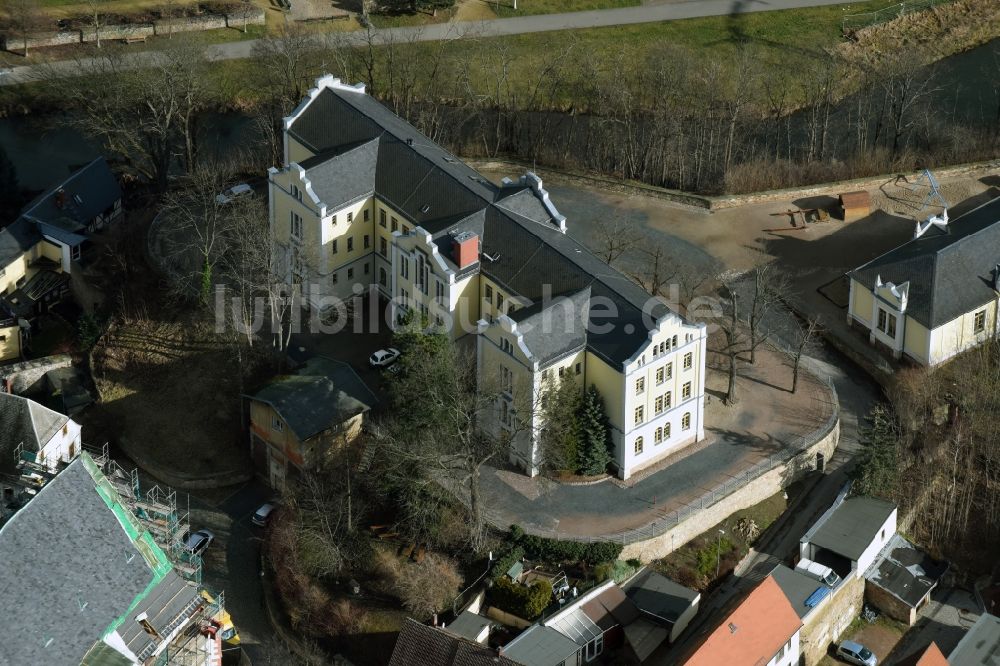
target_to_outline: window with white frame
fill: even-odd
[[[878,330],[885,334],[886,336],[894,339],[896,336],[896,330],[897,320],[896,316],[886,311],[885,309],[879,308],[878,314],[877,325]]]
[[[291,187],[291,193],[294,198],[300,201],[302,200],[302,196],[301,191],[294,183]]]
[[[351,211],[347,212],[347,223],[349,223],[353,222],[353,212],[349,212]]]
[[[644,378],[638,378],[635,383],[635,393],[638,395],[644,393]]]
[[[687,370],[692,368],[693,362],[693,355],[690,351],[684,355],[683,360],[683,369]]]
[[[643,450],[643,437],[640,436],[635,439],[634,446],[634,455],[638,455],[642,454]]]
[[[686,400],[691,398],[692,391],[692,387],[691,382],[685,382],[682,388],[682,399]]]
[[[298,214],[294,212],[290,212],[290,234],[293,238],[300,239],[302,238],[302,218]]]
[[[281,419],[276,415],[272,415],[272,421],[271,426],[274,431],[279,432],[283,432],[284,425]]]
[[[664,404],[664,409],[670,409],[672,405],[672,391],[668,391],[663,394]]]
[[[644,420],[644,406],[640,406],[635,408],[634,415],[634,423],[637,425],[641,424]]]
[[[683,415],[681,423],[682,430],[686,430],[690,429],[691,416],[692,415],[688,412]]]
[[[671,379],[672,377],[672,362],[666,364],[665,369],[666,379]]]
[[[663,410],[663,396],[658,396],[655,400],[655,414],[660,414]]]
[[[379,209],[379,222],[380,226],[384,228],[387,226],[386,221],[386,211],[383,209]]]
[[[657,427],[654,434],[654,444],[660,444],[663,440],[663,427]]]
[[[352,237],[348,237],[347,240],[347,251],[349,252],[353,251],[353,244],[354,238]]]
[[[665,379],[665,367],[661,367],[656,370],[656,384],[662,384]]]

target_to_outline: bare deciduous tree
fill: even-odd
[[[816,339],[822,329],[817,316],[811,316],[804,322],[798,324],[795,329],[790,352],[790,356],[793,365],[791,393],[796,393],[798,384],[800,367],[803,356],[807,355],[817,348]]]

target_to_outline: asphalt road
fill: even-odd
[[[843,0],[682,0],[634,7],[496,19],[478,22],[455,22],[416,27],[400,27],[372,31],[372,41],[377,44],[490,37],[553,31],[629,25],[714,16],[730,16],[734,22],[734,30],[738,31],[739,16],[750,13],[843,4]],[[61,61],[47,64],[16,67],[0,73],[0,85],[11,85],[48,78],[73,75],[88,62],[84,61]],[[249,57],[259,40],[248,40],[206,47],[206,57],[211,60],[243,59]],[[317,35],[313,40],[320,46],[333,43],[358,46],[367,43],[367,33],[363,31]],[[137,52],[128,64],[137,67],[156,61],[156,51]]]

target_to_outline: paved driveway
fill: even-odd
[[[921,611],[916,624],[903,638],[885,662],[889,666],[902,662],[916,651],[923,649],[933,640],[946,656],[952,651],[963,636],[979,617],[981,611],[971,592],[958,588],[940,586],[932,592],[931,599]]]
[[[801,445],[802,439],[825,425],[834,408],[825,384],[810,375],[800,379],[800,389],[794,396],[785,388],[790,380],[788,369],[774,352],[761,352],[758,365],[744,371],[738,381],[740,400],[735,406],[725,406],[719,397],[726,378],[722,372],[709,372],[706,440],[681,451],[658,471],[627,485],[613,480],[584,486],[562,484],[540,477],[529,479],[521,473],[505,469],[485,468],[481,484],[491,523],[503,527],[516,523],[537,533],[562,537],[613,537],[621,531],[644,527],[661,517],[669,520],[675,510],[698,499],[721,484],[739,480],[748,469],[770,456]]]

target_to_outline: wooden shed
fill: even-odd
[[[853,221],[869,215],[871,211],[871,199],[868,191],[854,191],[840,194],[839,199],[843,221]]]

